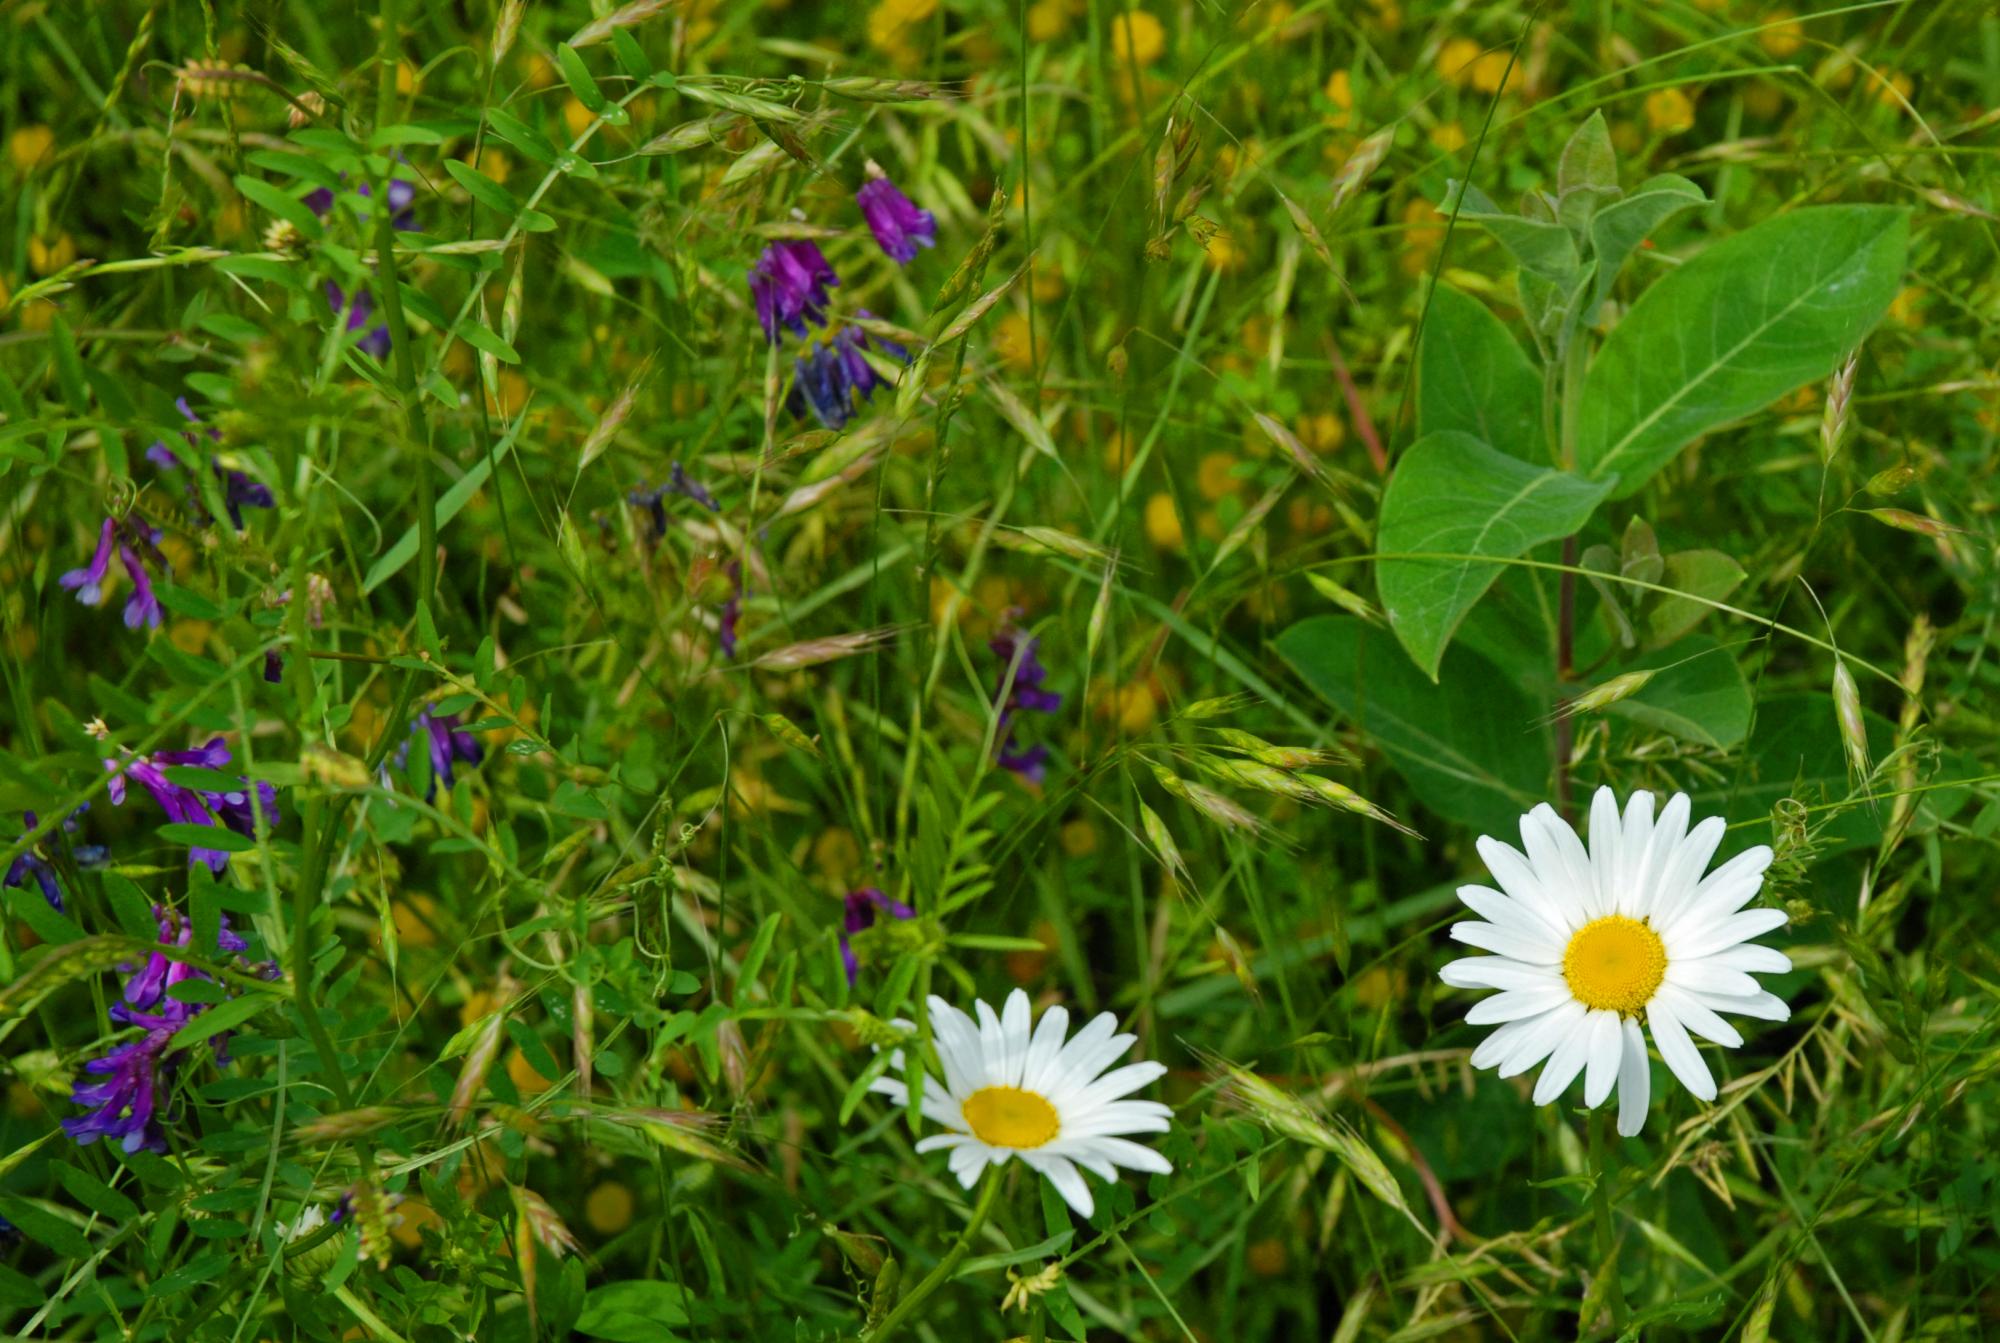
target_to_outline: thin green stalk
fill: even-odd
[[[1003,1175],[1000,1167],[989,1168],[969,1222],[950,1250],[940,1262],[891,1312],[867,1338],[869,1343],[886,1343],[936,1289],[949,1279],[969,1252],[975,1238],[986,1222],[996,1202]]]
[[[1612,1315],[1614,1330],[1621,1333],[1625,1327],[1628,1313],[1619,1273],[1618,1244],[1611,1213],[1609,1188],[1612,1170],[1612,1145],[1605,1142],[1605,1131],[1612,1123],[1612,1111],[1608,1107],[1592,1115],[1588,1121],[1590,1158],[1595,1178],[1592,1195],[1595,1241],[1595,1262],[1606,1280],[1606,1295]]]

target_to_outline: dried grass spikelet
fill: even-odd
[[[1871,766],[1866,724],[1856,682],[1844,659],[1836,657],[1832,689],[1839,731],[1852,776],[1858,781],[1865,780],[1871,772]]]
[[[894,627],[884,628],[803,641],[773,649],[755,659],[752,665],[764,670],[783,671],[800,669],[872,651],[892,640],[899,631]]]
[[[1152,769],[1155,778],[1165,790],[1186,802],[1203,815],[1226,827],[1254,834],[1263,832],[1264,825],[1262,821],[1233,800],[1203,785],[1186,780],[1155,764]]]
[[[271,80],[247,65],[221,62],[190,62],[177,68],[175,74],[178,89],[196,98],[234,99],[250,91],[253,86],[271,86]]]
[[[1324,1118],[1299,1097],[1279,1087],[1251,1071],[1216,1057],[1207,1060],[1223,1074],[1222,1097],[1238,1111],[1279,1135],[1334,1154],[1364,1188],[1414,1221],[1399,1185],[1381,1157],[1365,1141],[1342,1125]]]
[[[1850,415],[1859,355],[1857,349],[1846,360],[1830,381],[1823,411],[1820,433],[1820,454],[1823,462],[1830,462],[1836,454],[1844,438]]]
[[[1381,165],[1393,143],[1395,128],[1393,123],[1372,134],[1361,142],[1334,174],[1330,211],[1336,212],[1363,187]]]
[[[1658,669],[1639,669],[1610,678],[1565,701],[1542,720],[1545,724],[1585,713],[1595,712],[1636,694],[1657,675]]]

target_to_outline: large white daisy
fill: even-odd
[[[1632,794],[1621,818],[1612,790],[1601,787],[1590,806],[1588,851],[1569,824],[1545,803],[1521,818],[1524,852],[1484,835],[1477,847],[1500,888],[1461,886],[1458,897],[1483,920],[1456,923],[1453,939],[1495,954],[1453,961],[1439,973],[1449,986],[1501,990],[1470,1009],[1468,1023],[1499,1026],[1472,1052],[1471,1063],[1509,1078],[1547,1060],[1532,1095],[1536,1105],[1553,1102],[1583,1073],[1585,1104],[1593,1109],[1618,1090],[1618,1133],[1629,1137],[1640,1131],[1648,1108],[1650,1076],[1642,1018],[1665,1064],[1688,1090],[1706,1102],[1716,1098],[1716,1083],[1689,1033],[1733,1049],[1743,1038],[1720,1012],[1783,1021],[1790,1009],[1751,976],[1790,970],[1785,954],[1749,941],[1788,921],[1779,908],[1743,909],[1757,895],[1774,853],[1767,845],[1750,847],[1703,876],[1727,826],[1716,816],[1689,827],[1690,799],[1679,793],[1654,817],[1654,797],[1643,791]]]
[[[969,1190],[989,1164],[1001,1165],[1014,1155],[1047,1178],[1070,1206],[1085,1217],[1093,1213],[1094,1199],[1078,1167],[1113,1182],[1117,1167],[1164,1174],[1173,1169],[1165,1157],[1120,1135],[1167,1131],[1172,1114],[1164,1104],[1124,1098],[1162,1076],[1167,1068],[1156,1062],[1132,1063],[1108,1073],[1104,1071],[1135,1043],[1137,1036],[1117,1033],[1117,1021],[1109,1012],[1097,1016],[1066,1042],[1068,1011],[1060,1005],[1047,1009],[1032,1029],[1027,993],[1016,988],[998,1015],[984,1001],[974,1001],[978,1022],[935,996],[927,999],[933,1043],[946,1077],[942,1085],[926,1072],[920,1101],[923,1115],[950,1131],[923,1137],[916,1151],[949,1150],[949,1168]],[[901,1105],[909,1101],[906,1082],[882,1077],[870,1087]],[[904,1052],[893,1054],[890,1066],[907,1073]]]

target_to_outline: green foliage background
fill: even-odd
[[[967,1200],[898,1111],[863,1093],[873,1057],[929,993],[1115,1011],[1169,1073],[1171,1175],[1104,1186],[1087,1221],[1017,1168],[971,1257],[911,1322],[913,1337],[1983,1339],[1997,1328],[1995,783],[1993,495],[2000,18],[1971,0],[1885,0],[1796,15],[1729,0],[1614,6],[929,0],[499,5],[0,1],[0,473],[6,699],[0,801],[64,883],[66,912],[11,886],[0,950],[7,1099],[0,1140],[0,1329],[51,1339],[850,1338],[946,1252]],[[1732,824],[1725,851],[1770,841],[1793,1017],[1707,1055],[1724,1089],[1713,1107],[1662,1084],[1644,1134],[1593,1162],[1586,1112],[1468,1069],[1467,996],[1435,981],[1476,836],[1601,785],[1684,792]],[[75,1076],[123,1030],[107,1016],[152,904],[178,910],[209,943],[225,913],[274,977],[235,973],[186,1044],[164,1156],[74,1146],[58,1129]],[[796,339],[765,343],[743,279],[762,245],[814,235],[842,276],[834,307],[915,357],[838,435],[786,409]],[[194,745],[216,734],[280,796],[281,817],[212,880],[143,797],[109,805],[105,756]],[[134,503],[162,529],[164,627],[134,630],[56,584]],[[1039,786],[995,765],[1008,628],[1037,637],[1061,710],[1016,721],[1052,758]],[[180,396],[221,439],[189,442],[270,487],[276,506],[222,526],[218,475],[189,496],[143,454],[183,433]],[[901,269],[877,252],[851,200],[871,160],[938,218],[938,246]],[[426,750],[397,757],[421,708],[470,724],[485,756],[433,796]],[[844,895],[873,885],[919,911],[857,934],[852,989],[838,953]],[[328,307],[327,286],[374,291],[390,355],[358,350]],[[720,506],[669,495],[663,536],[626,495],[681,464]],[[279,1225],[347,1195],[354,1215],[288,1247]],[[368,209],[393,177],[416,184],[411,233]],[[1611,1265],[1588,1206],[1600,1179],[1612,1196]],[[717,640],[739,581],[741,646]],[[1762,322],[1790,284],[1807,315]],[[1836,667],[1859,689],[1843,733]]]

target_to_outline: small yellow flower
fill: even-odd
[[[1471,38],[1455,37],[1445,41],[1440,48],[1435,61],[1435,68],[1438,75],[1449,83],[1461,86],[1471,83],[1471,66],[1479,57],[1483,49],[1480,43]]]
[[[861,849],[852,831],[836,826],[823,831],[813,842],[812,855],[815,865],[824,876],[836,879],[844,879],[857,871],[861,863]]]
[[[1087,819],[1079,818],[1065,823],[1060,829],[1060,844],[1066,855],[1073,857],[1085,857],[1095,853],[1099,846],[1099,834],[1093,823]]]
[[[1204,498],[1214,502],[1237,492],[1237,482],[1233,473],[1238,461],[1229,453],[1215,452],[1204,455],[1200,460],[1197,469],[1197,488]]]
[[[1759,80],[1751,83],[1743,92],[1743,104],[1746,111],[1754,118],[1767,121],[1778,117],[1784,107],[1785,93],[1774,83]]]
[[[30,267],[37,275],[46,276],[67,266],[76,259],[76,248],[73,240],[66,232],[58,234],[52,239],[45,239],[38,235],[29,238],[28,253]]]
[[[168,639],[178,651],[192,655],[202,653],[214,628],[209,622],[197,619],[181,618],[171,622],[167,629]]]
[[[1114,17],[1111,30],[1112,51],[1119,65],[1149,66],[1161,58],[1165,50],[1165,37],[1162,25],[1156,17],[1144,10],[1129,10]]]
[[[1325,117],[1328,124],[1337,129],[1345,129],[1351,125],[1354,99],[1350,72],[1344,68],[1333,72],[1325,87],[1325,95],[1335,109]]]
[[[554,1084],[553,1079],[543,1077],[530,1062],[522,1050],[517,1045],[509,1055],[506,1072],[522,1096],[538,1095],[550,1089]]]
[[[1460,122],[1454,120],[1442,123],[1432,129],[1428,137],[1432,145],[1442,153],[1453,154],[1464,148],[1468,141],[1468,136]]]
[[[1769,25],[1759,33],[1759,43],[1768,54],[1775,58],[1786,59],[1796,54],[1804,44],[1803,26],[1787,11],[1776,11],[1769,16]]]
[[[1150,496],[1145,506],[1143,524],[1147,539],[1155,546],[1164,549],[1180,549],[1184,540],[1183,531],[1172,497],[1163,491]]]
[[[1030,40],[1038,42],[1048,42],[1060,37],[1068,28],[1070,20],[1069,12],[1061,0],[1041,0],[1027,9],[1027,29]]]
[[[467,160],[470,165],[483,175],[498,184],[504,185],[511,172],[511,162],[505,152],[489,147],[482,147],[475,159]]]
[[[1031,295],[1037,304],[1052,304],[1061,299],[1066,291],[1066,281],[1060,266],[1051,261],[1033,265],[1031,281]]]
[[[420,81],[417,69],[407,60],[398,62],[396,74],[396,90],[401,95],[407,96],[416,92]]]
[[[1522,76],[1520,65],[1514,60],[1512,52],[1503,49],[1484,52],[1474,61],[1470,70],[1470,83],[1477,91],[1491,95],[1512,91],[1520,84]]]
[[[579,136],[588,128],[594,119],[594,114],[577,98],[572,96],[565,101],[563,108],[564,122],[572,138]]]
[[[603,1236],[612,1236],[626,1229],[633,1220],[635,1201],[632,1191],[625,1185],[616,1181],[606,1181],[593,1188],[587,1196],[584,1211],[584,1220],[592,1230]]]
[[[1008,312],[997,322],[992,340],[993,353],[1011,370],[1021,373],[1031,373],[1034,367],[1030,325],[1028,318],[1020,312]]]
[[[1694,108],[1691,100],[1681,89],[1669,87],[1656,90],[1647,96],[1644,102],[1644,112],[1648,124],[1655,132],[1665,135],[1678,134],[1692,128],[1694,124]]]
[[[1340,447],[1345,437],[1344,421],[1331,412],[1321,412],[1300,417],[1297,433],[1304,445],[1314,452],[1322,456],[1330,454]]]
[[[1889,318],[1904,326],[1917,326],[1921,320],[1921,309],[1924,299],[1923,291],[1916,287],[1906,287],[1900,291],[1890,305],[1887,314]]]
[[[1881,105],[1899,111],[1907,104],[1915,86],[1908,75],[1898,72],[1888,72],[1875,78],[1873,88],[1877,100]]]
[[[537,89],[545,88],[555,83],[559,76],[556,69],[546,56],[536,52],[528,55],[526,77],[530,86]]]
[[[8,138],[8,155],[16,170],[26,173],[42,162],[54,148],[55,136],[51,128],[40,123],[19,128]]]
[[[1218,230],[1204,242],[1205,261],[1209,268],[1227,274],[1239,270],[1247,262],[1249,254],[1243,239]]]

